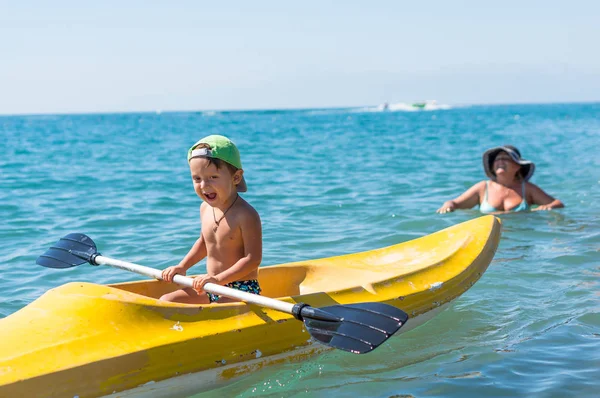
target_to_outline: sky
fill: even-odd
[[[446,104],[469,104],[583,102],[600,101],[600,1],[436,1],[268,1],[94,1],[0,1],[0,114],[18,114],[307,108],[363,106],[434,99]]]

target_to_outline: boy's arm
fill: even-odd
[[[222,285],[239,280],[258,268],[262,260],[262,230],[260,217],[256,211],[253,209],[243,217],[240,225],[244,247],[244,257],[240,258],[233,266],[222,272],[214,276],[217,283]]]
[[[207,250],[205,242],[202,233],[200,236],[186,255],[180,262],[178,265],[185,270],[187,270],[207,256]]]
[[[172,282],[175,275],[179,274],[185,276],[188,269],[205,257],[206,257],[207,253],[206,245],[202,234],[197,240],[181,262],[178,265],[169,267],[163,270],[161,274],[161,278],[167,282]]]
[[[168,282],[172,282],[175,275],[178,274],[185,276],[188,269],[208,255],[204,238],[201,232],[199,237],[191,248],[181,261],[177,265],[168,267],[162,271],[161,275],[163,280]],[[202,220],[202,213],[205,207],[203,202],[200,207],[200,217]]]
[[[193,246],[176,267],[184,270],[185,271],[187,270],[207,256],[207,250],[204,238],[201,230],[200,236]],[[200,206],[200,220],[202,220],[202,216],[205,211],[207,207],[205,202],[202,202]]]

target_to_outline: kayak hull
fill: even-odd
[[[205,390],[268,365],[301,360],[328,349],[312,340],[301,323],[288,314],[243,303],[192,305],[162,302],[156,298],[178,287],[159,281],[142,281],[110,285],[70,283],[50,290],[31,304],[0,321],[0,396],[97,397],[115,393],[119,396],[156,395],[174,396],[174,390],[162,387],[173,382],[158,382],[170,379],[183,387],[184,375],[195,374],[195,381],[184,394]],[[335,257],[264,267],[258,273],[264,295],[292,303],[303,302],[315,307],[362,302],[382,302],[403,309],[410,317],[400,332],[405,332],[424,323],[471,287],[489,266],[498,245],[501,226],[497,217],[484,216],[418,239],[381,249]]]
[[[255,372],[272,365],[280,365],[300,362],[333,349],[323,345],[315,344],[263,358],[259,358],[242,363],[238,363],[196,373],[192,373],[157,382],[153,381],[129,390],[108,395],[103,398],[139,398],[143,397],[162,398],[183,398],[224,386],[229,382],[240,377],[248,376]],[[397,336],[425,323],[449,306],[451,301],[413,319],[410,324],[405,325],[392,338]]]

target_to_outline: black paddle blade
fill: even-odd
[[[91,238],[83,234],[77,233],[71,233],[58,241],[55,245],[51,247],[43,254],[36,259],[36,264],[51,268],[67,268],[77,266],[87,262],[93,264],[93,258],[98,254],[95,244]]]
[[[320,316],[311,317],[311,307],[303,309],[302,315],[305,326],[311,336],[320,342],[335,348],[359,354],[370,352],[379,346],[401,328],[408,319],[408,315],[403,311],[390,305],[379,303],[360,303],[348,305],[336,305],[316,309],[338,318],[337,320],[327,320]]]

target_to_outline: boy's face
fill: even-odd
[[[227,205],[230,200],[237,193],[236,186],[241,180],[243,174],[243,170],[237,170],[233,175],[226,166],[218,168],[207,159],[201,158],[192,158],[189,164],[195,191],[199,197],[215,208],[223,205]]]

